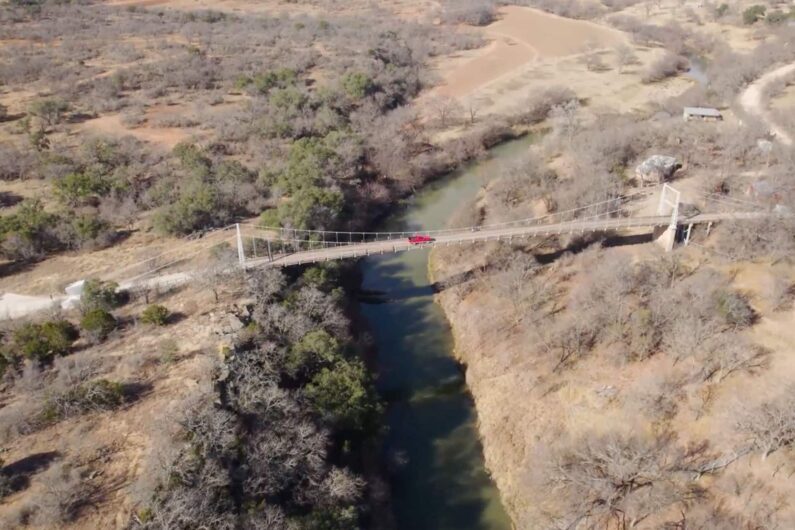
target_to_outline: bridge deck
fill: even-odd
[[[667,226],[671,223],[671,216],[649,216],[645,217],[635,217],[579,220],[560,223],[510,227],[488,228],[473,230],[452,231],[436,235],[433,242],[421,245],[412,245],[405,238],[358,243],[308,250],[274,256],[273,260],[265,258],[246,259],[245,268],[252,268],[266,266],[286,266],[393,252],[405,251],[420,247],[429,247],[477,241],[499,240],[512,238],[606,231],[611,230],[639,228],[653,228]],[[680,216],[677,221],[678,225],[698,224],[725,220],[761,218],[770,214],[763,212],[744,212],[740,213],[722,213],[700,214],[690,217]]]

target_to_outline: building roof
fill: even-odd
[[[721,117],[721,112],[714,108],[700,107],[684,107],[684,113],[690,115],[694,115],[712,117]]]

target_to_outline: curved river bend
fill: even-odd
[[[387,403],[388,432],[384,449],[390,468],[394,516],[399,530],[508,530],[512,526],[501,504],[498,492],[485,469],[473,401],[467,390],[461,368],[454,359],[452,334],[441,308],[435,303],[428,277],[428,249],[397,254],[369,257],[361,262],[363,293],[379,293],[378,300],[361,301],[361,310],[372,331],[378,351],[378,390]],[[393,231],[416,231],[443,227],[462,205],[470,203],[482,186],[499,173],[504,162],[526,150],[533,138],[527,137],[506,143],[492,150],[488,159],[471,165],[427,187],[413,199],[409,206],[387,220],[383,229]]]

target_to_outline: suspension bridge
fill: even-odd
[[[682,214],[681,193],[666,183],[661,187],[612,198],[586,206],[543,216],[480,226],[458,228],[401,232],[348,232],[267,228],[243,224],[235,225],[239,265],[245,269],[272,266],[283,267],[440,246],[447,246],[489,241],[510,241],[546,236],[641,229],[658,230],[658,240],[669,251],[673,248],[677,235],[683,232],[686,245],[689,240],[693,225],[704,224],[710,226],[717,221],[754,219],[771,215],[757,204],[705,192],[698,193],[702,205],[717,205],[716,211]],[[655,215],[632,215],[633,210],[641,210],[658,191],[659,195]],[[411,243],[410,238],[416,235],[426,236],[426,241]]]
[[[188,240],[166,252],[99,276],[102,280],[115,281],[124,290],[161,290],[210,279],[237,269],[250,270],[266,267],[284,267],[451,245],[476,244],[491,241],[520,241],[533,238],[574,234],[651,230],[660,244],[669,252],[679,240],[688,245],[694,225],[707,224],[707,234],[714,222],[757,219],[775,215],[770,209],[754,202],[703,191],[691,192],[687,203],[682,202],[682,193],[667,184],[628,194],[613,196],[589,205],[536,217],[458,228],[371,232],[307,230],[260,226],[254,223],[240,223],[208,232]],[[13,318],[57,304],[66,309],[79,302],[83,280],[77,278],[66,288],[66,295],[41,297],[7,294],[0,297],[0,318]],[[424,236],[421,242],[412,242],[408,239],[419,234]]]
[[[692,192],[684,204],[681,192],[667,184],[651,188],[613,197],[581,207],[540,216],[483,225],[441,229],[418,229],[407,231],[344,231],[310,230],[260,226],[254,223],[240,223],[209,232],[166,253],[114,271],[111,279],[126,287],[149,281],[182,282],[188,277],[207,273],[207,267],[200,264],[211,250],[226,244],[236,248],[236,264],[216,264],[220,268],[233,266],[248,270],[265,267],[284,267],[442,246],[469,244],[491,241],[518,241],[524,239],[570,234],[651,230],[660,244],[670,252],[678,238],[687,245],[694,225],[705,224],[710,229],[714,222],[757,219],[774,215],[769,208],[754,202],[703,191]],[[426,241],[411,243],[410,238],[417,235],[425,236]]]

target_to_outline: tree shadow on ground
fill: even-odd
[[[122,390],[126,404],[137,401],[145,397],[151,393],[153,389],[152,383],[134,382],[123,384]]]
[[[24,199],[22,196],[12,192],[5,191],[0,193],[0,208],[5,208],[13,206],[23,201]]]
[[[61,457],[60,453],[56,451],[36,453],[20,459],[3,467],[0,473],[7,478],[9,490],[7,494],[18,492],[28,488],[30,484],[30,477],[45,470],[50,466],[52,462]]]

